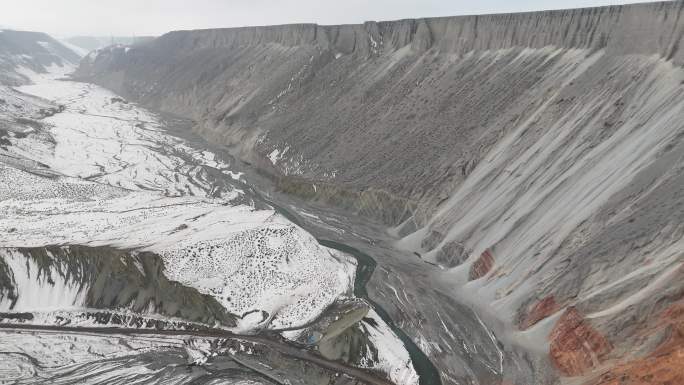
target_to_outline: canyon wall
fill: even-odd
[[[551,90],[569,85],[553,73],[565,62],[601,52],[601,58],[588,72],[604,72],[627,56],[657,57],[679,66],[684,56],[679,47],[683,32],[682,2],[501,15],[453,17],[337,26],[298,25],[173,32],[134,47],[111,47],[82,61],[79,77],[92,80],[154,107],[196,119],[198,132],[211,139],[233,146],[240,156],[279,176],[288,176],[287,187],[297,193],[310,193],[314,181],[320,199],[336,201],[377,217],[392,225],[404,221],[415,211],[420,225],[464,178],[498,139],[526,118]],[[576,94],[591,92],[593,83],[574,88]]]
[[[283,191],[353,210],[392,226],[402,239],[399,245],[445,268],[433,274],[453,293],[509,325],[508,341],[547,353],[558,374],[606,384],[623,375],[635,383],[681,382],[673,357],[682,350],[677,303],[683,296],[684,224],[684,52],[680,47],[684,36],[683,1],[559,11],[395,21],[341,26],[300,25],[172,32],[150,42],[131,47],[115,46],[85,58],[75,76],[101,84],[144,104],[195,119],[197,132],[210,140],[225,144],[239,157],[273,176]],[[670,374],[641,379],[638,372],[655,368]]]

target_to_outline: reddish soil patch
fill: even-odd
[[[495,263],[495,261],[492,252],[487,248],[473,264],[470,269],[469,274],[469,279],[470,281],[478,279],[483,277],[491,270]]]
[[[615,367],[600,376],[598,380],[590,383],[594,385],[679,385],[684,384],[684,303],[677,303],[669,307],[661,316],[661,321],[658,329],[667,328],[669,335],[668,339],[647,357],[629,362]]]
[[[554,327],[549,338],[551,339],[550,351],[551,360],[563,375],[570,376],[578,376],[586,373],[599,365],[612,348],[608,340],[588,323],[576,308],[569,306]]]
[[[544,319],[557,312],[560,308],[552,294],[539,301],[529,307],[524,317],[520,323],[520,329],[525,330],[529,328]]]

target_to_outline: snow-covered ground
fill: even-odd
[[[40,268],[35,261],[26,259],[23,254],[11,249],[0,249],[0,257],[13,273],[15,291],[21,294],[16,302],[8,301],[5,295],[0,300],[0,311],[5,312],[11,310],[49,311],[54,310],[68,310],[85,306],[85,297],[88,289],[83,287],[76,282],[71,282],[60,276],[50,277],[45,274],[40,274]]]
[[[362,361],[362,366],[367,368],[379,370],[388,374],[390,380],[399,385],[417,385],[419,382],[419,377],[414,368],[409,354],[401,341],[391,329],[373,309],[368,314],[366,318],[372,320],[370,323],[364,322],[363,327],[367,333],[370,342],[377,350],[377,359],[368,359],[373,356],[373,352],[369,350],[366,354],[366,360]]]
[[[60,80],[69,68],[54,67],[48,75],[39,75],[27,70],[23,71],[35,84],[18,88],[21,92],[41,97],[66,107],[64,111],[41,120],[48,129],[22,138],[10,137],[11,145],[0,151],[0,247],[11,248],[62,244],[105,245],[154,251],[164,258],[166,275],[171,279],[213,296],[235,315],[265,311],[266,317],[246,317],[238,326],[239,331],[247,332],[255,328],[276,328],[301,326],[314,319],[336,298],[351,294],[355,265],[346,256],[319,245],[313,237],[272,210],[257,210],[251,206],[237,203],[245,194],[229,182],[241,176],[214,154],[166,134],[158,116],[94,85]],[[35,291],[40,289],[19,283],[34,278],[35,268],[11,263],[20,298],[13,311],[46,310]],[[54,305],[79,306],[83,294],[64,283],[60,301]],[[45,177],[46,170],[36,173],[35,165],[41,164],[57,176]],[[17,167],[19,160],[32,164],[35,168]]]
[[[187,365],[189,359],[186,355],[191,342],[185,337],[150,337],[117,335],[103,336],[82,334],[42,333],[9,333],[0,330],[0,338],[3,350],[0,354],[0,384],[135,384],[180,384],[189,383],[207,373],[201,368]],[[230,383],[241,384],[258,384],[259,382],[243,381],[238,374]]]
[[[219,171],[231,177],[235,176],[226,163],[216,159],[215,155],[205,150],[191,148],[183,140],[164,134],[160,119],[150,112],[126,101],[103,88],[90,84],[59,80],[69,69],[54,66],[49,74],[39,75],[26,70],[20,72],[32,80],[34,84],[18,87],[19,91],[44,98],[66,107],[65,111],[43,120],[52,127],[50,133],[54,140],[47,148],[41,143],[31,140],[17,141],[14,147],[17,153],[41,162],[66,175],[100,182],[133,190],[143,189],[161,191],[166,195],[209,195],[229,200],[237,197],[237,191],[214,191],[205,166]]]
[[[166,277],[216,298],[227,310],[241,318],[233,331],[247,333],[260,329],[294,329],[315,320],[336,298],[351,296],[356,265],[355,259],[320,245],[314,237],[272,210],[254,208],[251,197],[237,185],[243,176],[216,154],[165,132],[163,118],[95,85],[63,80],[70,68],[54,66],[48,74],[37,74],[27,69],[18,72],[32,80],[33,84],[4,90],[13,100],[23,100],[21,109],[0,112],[10,124],[29,110],[37,123],[6,135],[0,154],[0,258],[11,271],[12,285],[18,298],[14,303],[0,287],[0,311],[33,313],[32,324],[52,324],[59,319],[69,319],[71,326],[92,326],[86,297],[89,287],[54,274],[56,280],[41,273],[40,268],[16,248],[67,245],[107,246],[156,252],[164,259]],[[14,350],[36,357],[56,353],[40,344],[48,341],[63,352],[70,362],[49,362],[60,370],[86,364],[99,365],[105,378],[118,369],[110,364],[129,353],[127,344],[119,345],[116,339],[103,338],[63,345],[60,336],[34,336],[42,349],[34,349],[31,344]],[[400,385],[415,385],[418,379],[405,346],[375,312],[371,313],[374,324],[367,327],[368,340],[378,351],[363,361],[361,366],[381,371]],[[36,367],[23,363],[21,356],[12,356],[0,371],[16,378],[35,375]],[[142,367],[124,375],[156,377],[164,373]],[[84,343],[93,344],[95,350],[77,351]],[[96,364],[101,347],[108,360]],[[126,308],[110,310],[135,318]],[[152,308],[143,317],[160,319]]]

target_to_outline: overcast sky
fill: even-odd
[[[324,24],[358,23],[369,20],[387,20],[423,17],[567,8],[630,3],[636,1],[603,0],[372,0],[1,0],[2,4],[0,15],[0,26],[18,29],[40,31],[63,37],[75,35],[126,36],[159,35],[172,30],[295,23],[306,22]]]

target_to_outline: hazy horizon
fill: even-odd
[[[638,3],[650,1],[598,0],[568,0],[558,1],[524,0],[515,2],[500,0],[482,0],[476,3],[464,1],[430,0],[417,1],[399,0],[377,0],[367,5],[363,0],[350,0],[343,2],[331,1],[299,0],[286,3],[273,0],[194,0],[189,11],[187,2],[180,0],[152,0],[144,1],[121,0],[111,4],[96,3],[88,0],[65,0],[58,2],[50,0],[28,0],[21,3],[5,6],[0,21],[0,26],[4,28],[45,32],[59,37],[84,36],[155,36],[174,30],[286,24],[297,23],[338,24],[353,24],[371,20],[393,20],[398,19],[531,11]]]

